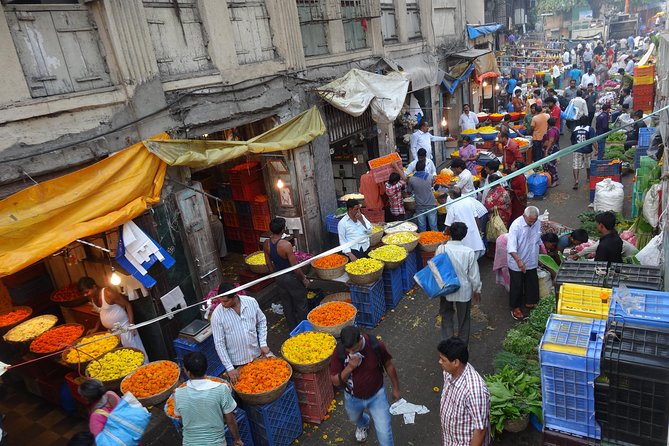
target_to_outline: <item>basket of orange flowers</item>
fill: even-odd
[[[123,379],[120,386],[121,393],[131,392],[143,406],[147,407],[156,405],[161,403],[167,399],[178,385],[180,377],[180,370],[178,365],[171,361],[162,360],[155,361],[140,367]]]
[[[340,277],[344,274],[345,266],[348,261],[346,256],[339,254],[332,254],[314,260],[310,263],[319,278],[325,280],[332,280]]]
[[[340,335],[340,330],[347,326],[353,325],[357,312],[356,307],[349,303],[344,301],[332,301],[319,305],[308,313],[307,318],[316,331],[325,332],[337,337]]]
[[[278,398],[284,391],[292,375],[292,368],[288,362],[279,358],[273,357],[271,358],[260,358],[242,367],[239,371],[239,378],[233,386],[234,390],[243,402],[252,405],[258,405],[270,403]]]

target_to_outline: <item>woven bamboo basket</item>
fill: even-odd
[[[406,255],[404,258],[398,261],[383,261],[384,265],[384,269],[393,270],[401,266],[404,261],[406,260]]]
[[[171,361],[162,360],[160,361],[155,361],[140,367],[125,377],[121,382],[120,387],[121,393],[125,393],[124,384],[126,380],[139,370],[149,365],[157,363],[168,363],[178,370],[179,372],[174,382],[168,387],[157,394],[146,397],[140,398],[136,396],[139,402],[145,407],[155,406],[167,400],[174,391],[180,382],[180,370],[178,365]]]
[[[127,374],[118,378],[106,381],[101,381],[104,385],[107,390],[118,390],[123,379],[128,375],[135,371],[133,370]],[[146,357],[145,353],[138,349],[130,347],[118,347],[106,353],[99,357],[100,360],[110,353],[123,350],[129,350],[141,353],[142,355],[142,363],[137,368],[142,366]],[[90,361],[87,365],[85,369],[85,376],[91,377],[89,369],[91,364],[94,361]]]
[[[419,243],[419,244],[421,251],[426,252],[435,252],[440,245],[446,242],[437,242],[435,243],[427,244]]]
[[[385,235],[386,235],[398,232],[412,232],[417,233],[419,227],[414,223],[407,221],[403,222],[395,222],[387,223],[384,228]]]
[[[529,421],[529,414],[521,414],[520,418],[507,420],[504,423],[504,430],[509,432],[516,433],[524,431],[528,427]]]
[[[3,338],[7,343],[16,344],[22,344],[29,343],[43,333],[52,328],[57,322],[58,318],[54,315],[42,315],[34,318],[25,320],[15,326],[4,335]],[[41,327],[41,331],[36,331],[29,337],[17,338],[18,335],[26,326],[34,324],[38,320],[43,320],[45,324]]]
[[[349,281],[354,284],[361,285],[366,285],[371,284],[377,281],[381,276],[383,272],[384,266],[375,271],[360,275],[348,273]]]
[[[294,370],[300,373],[316,373],[320,371],[329,366],[331,358],[330,355],[318,362],[309,364],[302,364],[294,362],[288,359],[285,355],[283,351],[283,345],[281,346],[281,352],[283,359],[287,361],[291,366]]]
[[[342,329],[345,327],[350,326],[354,324],[357,313],[357,308],[348,302],[347,304],[352,306],[355,311],[352,317],[348,320],[336,325],[330,326],[325,326],[314,323],[309,316],[315,309],[310,312],[307,316],[307,320],[311,323],[315,331],[328,333],[336,338],[338,338]],[[322,303],[318,308],[326,303]]]
[[[258,265],[252,265],[248,263],[247,264],[247,259],[254,255],[259,254],[259,253],[264,255],[265,254],[261,251],[257,251],[248,255],[245,260],[245,264],[250,271],[257,274],[267,274],[269,273],[269,269],[267,265],[266,264]]]
[[[341,293],[336,293],[328,295],[321,301],[321,304],[338,301],[343,301],[349,303],[350,303],[351,299],[351,297],[350,293],[346,292],[339,292]]]
[[[411,252],[415,249],[419,242],[419,238],[417,233],[413,232],[411,233],[416,236],[416,240],[406,243],[389,243],[387,240],[387,236],[385,236],[382,240],[384,244],[392,244],[405,248],[408,254],[409,253]]]
[[[78,355],[80,361],[74,362],[70,362],[66,360],[67,356],[71,349],[66,350],[62,353],[61,358],[62,362],[69,367],[74,369],[78,369],[80,367],[85,369],[90,361],[99,357],[118,347],[120,340],[118,336],[116,336],[116,345],[108,351],[96,357],[92,357],[86,353],[80,352]],[[108,335],[112,333],[104,331],[106,332],[98,332],[86,335],[76,340],[73,344],[75,346],[82,343],[85,338],[88,338],[96,335],[103,334]]]
[[[53,330],[59,329],[68,326],[77,327],[81,329],[79,336],[83,335],[85,331],[85,327],[83,325],[75,323],[68,323],[66,324],[58,325],[44,332],[41,336]],[[31,343],[29,347],[30,352],[36,355],[44,355],[49,354],[66,347],[65,345],[50,352],[38,352],[34,351],[33,347],[34,341],[40,337],[36,337]]]
[[[13,323],[0,327],[0,333],[5,333],[9,331],[16,326],[31,317],[33,311],[31,307],[27,306],[18,306],[10,308],[10,310],[2,314],[6,314],[13,311],[22,310],[27,310],[27,315],[21,319]]]
[[[340,277],[344,274],[345,270],[346,263],[334,268],[320,268],[315,266],[312,261],[311,265],[314,270],[319,278],[325,280],[331,280],[336,279]]]
[[[373,226],[381,228],[381,230],[376,232],[373,232],[370,236],[369,240],[370,242],[370,246],[373,246],[378,244],[381,240],[383,238],[384,232],[382,227],[378,225],[373,225]]]
[[[277,387],[269,391],[261,393],[255,394],[244,393],[239,391],[233,386],[236,393],[244,403],[252,405],[260,405],[269,403],[277,399],[283,392],[287,386],[292,376],[292,368],[289,362],[285,362],[291,371],[287,379]],[[256,359],[260,361],[264,359]],[[243,368],[242,366],[240,373]]]

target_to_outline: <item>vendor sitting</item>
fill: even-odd
[[[642,120],[643,116],[643,110],[636,110],[632,115],[632,117],[635,121],[632,128],[627,132],[626,140],[624,146],[626,150],[638,144],[639,134],[641,128],[647,128],[646,123]]]
[[[567,248],[571,248],[587,242],[589,241],[588,235],[586,231],[582,229],[576,229],[570,233],[561,235],[559,238],[557,249],[561,251]]]
[[[499,141],[502,145],[503,149],[503,165],[505,169],[510,169],[513,164],[517,161],[523,161],[523,156],[520,150],[518,143],[511,138],[508,133],[500,132],[499,137]]]
[[[477,151],[475,146],[471,142],[471,138],[465,135],[462,139],[462,146],[459,152],[460,157],[466,164],[467,170],[469,170],[472,175],[477,175],[476,163],[477,155]]]
[[[361,212],[358,200],[350,198],[347,202],[347,213],[340,221],[338,225],[339,244],[343,245],[350,242],[357,241],[353,245],[342,249],[342,253],[348,257],[352,262],[358,259],[367,256],[370,246],[369,236],[372,232],[372,225]]]
[[[559,240],[557,235],[553,233],[546,233],[541,235],[541,240],[543,243],[547,255],[550,256],[559,266],[561,263],[561,258],[558,251]]]

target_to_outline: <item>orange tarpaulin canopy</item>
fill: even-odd
[[[159,202],[167,164],[146,149],[143,143],[138,143],[99,162],[70,174],[32,186],[0,201],[0,277],[16,272],[59,250],[78,239],[100,233],[120,225],[140,215],[151,205]],[[153,139],[169,139],[164,132]]]

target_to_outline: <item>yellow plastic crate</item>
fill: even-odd
[[[608,319],[609,308],[612,291],[611,289],[567,283],[561,286],[559,295],[558,306],[558,313],[560,314],[584,317],[604,320]]]
[[[639,76],[634,78],[634,84],[635,86],[642,85],[652,85],[655,83],[655,79],[654,75],[649,75],[645,76]]]

